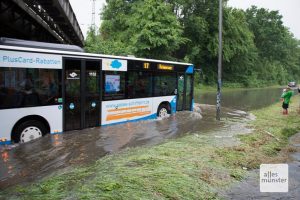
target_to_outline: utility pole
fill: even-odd
[[[91,0],[93,1],[92,4],[92,19],[91,26],[94,31],[95,31],[95,1],[97,0]]]
[[[221,95],[222,77],[222,38],[223,20],[223,4],[222,0],[219,0],[219,44],[218,61],[218,73],[217,90],[217,97],[216,114],[216,119],[220,121],[221,109]]]

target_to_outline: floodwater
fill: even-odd
[[[237,90],[235,90],[222,92],[221,99],[221,106],[247,111],[255,109],[259,109],[265,107],[269,105],[277,102],[280,100],[280,96],[282,92],[282,88],[264,88],[262,89]],[[195,96],[197,100],[198,101],[204,104],[216,105],[216,93],[211,92],[201,93],[201,90],[200,93]]]
[[[223,106],[229,106],[222,108],[222,122],[215,121],[215,106],[201,105],[201,112],[179,112],[166,119],[142,121],[111,126],[92,128],[79,131],[72,131],[57,135],[49,135],[34,141],[24,144],[13,146],[0,147],[0,188],[3,189],[20,184],[25,184],[29,182],[38,180],[59,170],[67,170],[75,166],[89,164],[108,154],[114,153],[127,148],[145,145],[153,145],[161,143],[168,139],[182,136],[190,133],[207,134],[218,139],[223,137],[222,133],[226,133],[226,137],[231,138],[233,133],[244,131],[249,132],[245,126],[244,120],[249,120],[251,117],[245,112],[235,109],[237,108],[253,108],[261,103],[253,103],[248,107],[240,101],[245,103],[250,100],[244,100],[242,99],[249,98],[258,102],[264,101],[270,104],[274,101],[273,97],[278,98],[281,90],[276,90],[272,89],[272,94],[266,91],[262,93],[257,90],[260,95],[256,95],[255,91],[247,92],[234,92],[229,95],[230,100],[226,100],[226,94],[223,95],[224,102]],[[195,101],[199,103],[206,103],[204,97],[196,96]],[[269,99],[267,101],[261,99]]]
[[[175,115],[173,115],[166,119],[142,121],[134,123],[129,123],[103,127],[92,128],[79,131],[72,131],[57,135],[48,135],[35,141],[19,145],[15,147],[1,147],[0,151],[1,155],[0,160],[0,188],[5,188],[17,184],[37,180],[57,170],[78,165],[90,163],[108,154],[113,153],[125,148],[146,145],[154,145],[160,143],[166,139],[176,137],[200,130],[204,131],[222,127],[223,123],[219,123],[215,121],[211,111],[212,107],[208,106],[203,111],[202,115],[206,116],[204,121],[200,113],[194,112],[179,112]]]

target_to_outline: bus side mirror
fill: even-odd
[[[175,89],[174,92],[175,95],[177,95],[177,89]]]

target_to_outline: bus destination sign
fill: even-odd
[[[161,70],[165,70],[170,71],[174,70],[174,66],[170,65],[160,64],[158,64],[158,69]]]

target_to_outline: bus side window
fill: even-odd
[[[154,96],[164,96],[175,95],[176,85],[176,78],[174,75],[165,73],[156,73],[154,77]]]
[[[54,105],[58,103],[55,99],[61,98],[61,91],[58,86],[60,82],[61,78],[61,70],[53,69],[40,69],[8,68],[0,68],[0,94],[1,98],[0,103],[0,108],[17,108],[22,106],[26,107],[50,105]]]
[[[152,77],[151,73],[147,72],[130,71],[129,73],[128,71],[128,80],[126,90],[127,88],[127,94],[128,98],[142,98],[151,97],[152,95]]]

